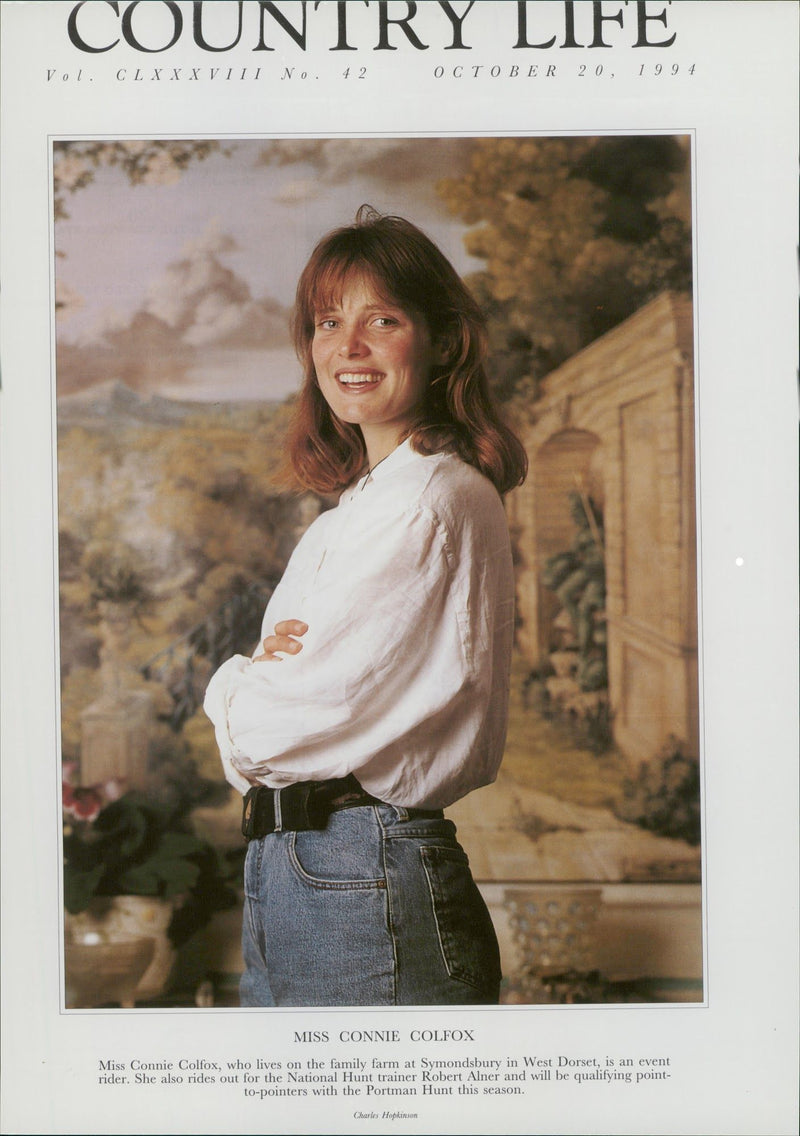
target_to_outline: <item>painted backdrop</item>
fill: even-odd
[[[300,373],[289,342],[288,321],[297,277],[318,237],[352,218],[362,203],[407,217],[428,232],[470,284],[488,313],[494,391],[528,447],[532,475],[507,503],[518,565],[518,644],[507,755],[497,784],[460,803],[452,812],[486,892],[521,882],[697,882],[700,834],[689,145],[685,136],[167,140],[65,140],[53,144],[63,762],[68,839],[77,868],[64,878],[67,904],[131,881],[129,864],[99,886],[100,864],[78,861],[99,810],[133,790],[158,806],[163,827],[185,835],[187,817],[222,858],[235,859],[237,805],[224,786],[210,726],[198,705],[216,659],[254,645],[263,602],[302,530],[331,501],[287,494],[275,482],[286,418]],[[225,907],[234,869],[187,848],[188,867],[174,851],[148,868],[161,890],[206,884],[200,906]]]

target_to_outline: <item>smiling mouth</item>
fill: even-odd
[[[355,391],[364,390],[375,386],[380,383],[384,376],[382,373],[368,372],[345,372],[337,373],[336,378],[338,384],[348,391]]]

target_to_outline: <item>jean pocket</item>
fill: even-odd
[[[427,877],[442,956],[449,975],[480,990],[490,990],[498,985],[501,976],[499,952],[496,935],[487,907],[472,877],[467,856],[462,849],[427,845],[420,848],[423,866]]]
[[[327,828],[322,831],[301,831],[288,834],[287,849],[289,860],[297,876],[308,885],[337,890],[345,889],[382,888],[386,886],[381,854],[380,832],[372,815],[356,816],[356,813],[372,814],[372,809],[352,809],[347,817],[342,813],[333,814]]]

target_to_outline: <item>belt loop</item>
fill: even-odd
[[[391,806],[393,807],[399,822],[406,822],[409,818],[409,814],[408,810],[404,807],[400,806]]]
[[[282,832],[281,790],[282,789],[278,788],[274,790],[274,813],[275,823],[274,832]]]

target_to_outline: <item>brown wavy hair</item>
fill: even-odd
[[[288,459],[295,482],[305,488],[324,493],[340,490],[353,482],[366,467],[366,448],[359,428],[339,420],[329,408],[318,386],[311,350],[318,312],[338,304],[348,283],[366,279],[380,297],[423,319],[433,341],[443,350],[443,363],[434,367],[425,398],[404,436],[411,436],[413,448],[426,455],[451,450],[490,479],[502,494],[522,483],[527,471],[527,456],[521,442],[501,418],[490,396],[485,370],[487,338],[483,313],[449,261],[422,231],[402,217],[383,216],[363,205],[354,224],[334,230],[318,243],[299,279],[292,321],[295,348],[304,370],[304,382],[296,401],[288,439]]]

